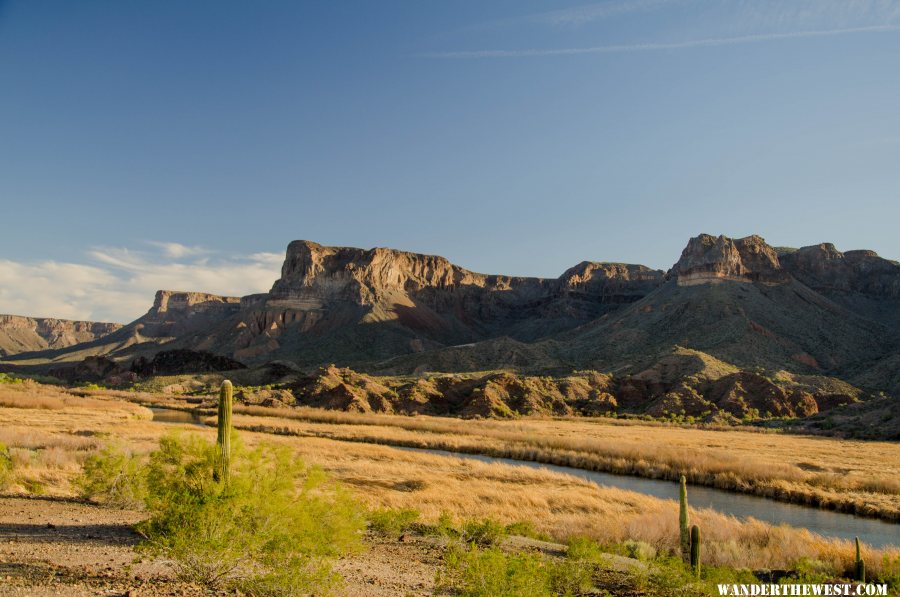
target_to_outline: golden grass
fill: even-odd
[[[86,398],[73,395],[60,388],[27,382],[0,385],[0,443],[8,448],[14,468],[9,490],[15,492],[71,495],[70,480],[81,471],[82,463],[92,451],[100,447],[116,426],[131,420],[149,419],[151,414],[147,409],[131,403],[104,397]],[[98,431],[103,426],[107,431]]]
[[[508,523],[525,520],[560,541],[576,535],[613,543],[627,539],[644,540],[662,551],[674,551],[677,539],[676,503],[614,488],[605,488],[571,476],[540,469],[401,450],[363,441],[444,442],[449,449],[469,448],[504,449],[511,446],[533,455],[532,460],[551,456],[540,451],[542,443],[562,453],[558,445],[566,445],[575,458],[590,455],[585,448],[609,441],[617,448],[639,449],[640,444],[673,450],[662,454],[691,460],[690,447],[711,459],[713,454],[730,455],[729,466],[738,467],[738,458],[774,441],[773,454],[754,454],[747,466],[762,466],[770,459],[782,459],[773,480],[798,468],[797,479],[820,474],[795,466],[799,463],[815,463],[819,468],[852,467],[856,475],[885,464],[895,453],[884,446],[818,439],[672,429],[634,425],[613,425],[584,421],[466,421],[396,417],[368,417],[374,424],[349,423],[343,413],[324,413],[319,422],[235,415],[236,424],[272,430],[285,429],[294,436],[243,431],[243,439],[250,445],[271,441],[290,445],[305,461],[318,465],[349,487],[371,507],[417,508],[427,522],[446,512],[458,519],[489,517]],[[704,529],[706,559],[711,564],[755,568],[790,568],[801,556],[821,560],[837,571],[849,570],[854,548],[848,541],[825,539],[800,528],[776,527],[754,520],[743,521],[708,510],[694,510],[691,518]],[[97,409],[68,406],[59,410],[0,408],[0,437],[18,437],[23,449],[54,448],[71,453],[87,453],[85,440],[118,441],[137,451],[150,451],[161,435],[179,427],[143,420],[123,409]],[[40,465],[52,492],[72,493],[68,481],[78,472],[66,456],[49,451]],[[863,548],[868,568],[874,576],[880,572],[884,556],[900,559],[900,550]],[[214,438],[214,430],[185,425],[180,428]],[[516,444],[504,434],[520,436]],[[356,444],[333,439],[356,439]],[[665,443],[655,436],[663,433]]]
[[[28,380],[15,384],[0,384],[0,407],[45,410],[59,410],[71,407],[79,408],[114,409],[138,413],[142,412],[140,408],[132,403],[106,396],[96,398],[80,396],[59,387],[40,384]]]
[[[438,449],[548,463],[584,469],[672,480],[683,474],[693,483],[891,520],[900,520],[900,445],[888,442],[868,442],[783,434],[764,434],[739,430],[719,431],[597,419],[464,420],[443,418],[344,413],[305,409],[272,409],[260,407],[237,407],[234,412],[255,415],[235,419],[238,426],[263,431],[392,445]]]

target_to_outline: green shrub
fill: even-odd
[[[540,597],[554,595],[550,575],[542,557],[535,553],[506,554],[497,547],[481,550],[476,546],[462,547],[453,544],[444,555],[444,568],[438,572],[436,581],[437,589],[446,589],[457,595],[468,597]]]
[[[654,561],[646,581],[650,594],[660,597],[700,597],[710,594],[708,588],[702,583],[698,582],[689,566],[684,563],[680,557],[665,557]]]
[[[368,516],[369,528],[374,532],[383,535],[389,536],[391,535],[396,536],[410,529],[416,522],[421,514],[415,509],[377,509],[370,512]]]
[[[657,554],[656,549],[646,542],[630,540],[626,540],[623,544],[628,557],[644,561],[653,560]]]
[[[546,566],[551,594],[563,596],[589,594],[593,588],[593,576],[596,566],[590,561],[566,558],[565,560],[548,562]]]
[[[237,589],[256,595],[274,595],[325,594],[335,587],[340,578],[331,570],[330,559],[359,547],[365,522],[362,509],[346,491],[329,481],[321,470],[307,467],[285,446],[262,446],[249,451],[234,441],[230,476],[227,484],[214,480],[217,460],[217,447],[196,435],[169,435],[161,439],[159,449],[152,454],[147,468],[148,492],[146,503],[152,517],[137,527],[148,540],[141,548],[150,554],[173,560],[180,578],[216,589]]]
[[[507,536],[507,530],[505,526],[495,520],[489,519],[471,520],[466,522],[463,527],[462,534],[462,539],[466,542],[475,544],[482,547],[498,545]]]
[[[22,484],[27,492],[34,495],[45,495],[47,491],[46,484],[36,479],[28,478],[21,481]]]
[[[882,561],[882,569],[876,580],[888,585],[889,594],[900,594],[900,556],[896,556],[892,558],[890,554],[884,554]]]
[[[547,534],[537,531],[534,526],[530,521],[519,521],[507,525],[505,530],[507,534],[547,541],[551,539]]]
[[[597,564],[603,564],[609,557],[596,542],[588,538],[582,537],[573,537],[568,541],[567,558],[571,560],[582,561]]]
[[[797,576],[787,579],[782,579],[782,583],[795,583],[820,584],[830,579],[833,575],[831,566],[819,560],[802,556],[793,566]]]
[[[0,490],[5,489],[12,483],[13,477],[13,463],[11,455],[8,448],[5,444],[0,443]]]
[[[0,373],[0,384],[18,384],[23,383],[23,379],[19,377],[5,373]]]
[[[136,508],[141,506],[146,495],[144,472],[140,458],[114,445],[107,445],[98,452],[88,457],[84,464],[82,474],[74,480],[74,484],[79,491],[81,497],[112,507],[129,508]]]
[[[439,517],[437,522],[433,524],[418,524],[418,528],[423,534],[428,535],[446,537],[458,537],[460,533],[456,528],[452,516],[446,512],[442,512]]]

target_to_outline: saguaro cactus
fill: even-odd
[[[863,583],[866,581],[865,565],[864,561],[861,557],[860,542],[858,536],[855,539],[856,552],[855,571],[855,576],[857,581]]]
[[[219,396],[217,423],[218,432],[217,437],[217,445],[219,449],[219,469],[217,472],[220,480],[227,483],[229,479],[231,459],[231,428],[233,389],[232,383],[226,379],[222,384]]]
[[[690,564],[695,576],[698,578],[700,577],[700,561],[701,539],[699,526],[695,525],[691,527],[690,536]]]
[[[680,478],[680,517],[679,521],[680,531],[680,542],[682,557],[685,562],[689,561],[691,549],[691,542],[687,496],[686,478],[683,474]]]

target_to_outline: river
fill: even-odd
[[[689,487],[689,500],[692,508],[709,508],[741,519],[750,517],[776,525],[784,524],[807,529],[823,536],[850,539],[858,536],[861,541],[875,547],[883,547],[889,545],[900,546],[900,525],[894,523],[811,507],[782,502],[762,497],[693,485]],[[425,452],[451,457],[550,470],[582,478],[603,486],[614,487],[660,498],[675,500],[678,494],[678,484],[674,482],[590,471],[568,467],[525,461],[429,449],[400,447],[396,449]],[[167,423],[202,424],[200,416],[192,412],[157,408],[152,408],[154,421]]]

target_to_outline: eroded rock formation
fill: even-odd
[[[10,355],[30,351],[62,348],[85,342],[89,342],[107,335],[121,328],[122,324],[78,321],[50,318],[35,318],[12,315],[0,315],[0,356]]]

